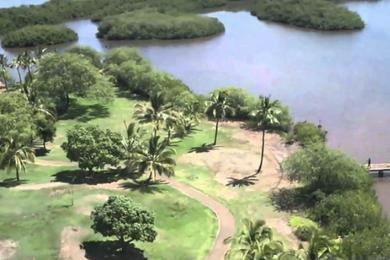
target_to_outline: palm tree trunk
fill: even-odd
[[[264,156],[265,142],[265,129],[263,129],[262,132],[262,142],[261,157],[260,164],[258,169],[256,173],[257,174],[259,174],[260,173],[262,169]]]
[[[19,170],[20,169],[16,168],[16,178],[18,182],[20,181]]]
[[[19,83],[22,84],[22,80],[19,68],[17,68],[17,71],[19,79]]]
[[[219,120],[217,117],[216,123],[215,134],[213,146],[214,145],[218,144],[217,143],[218,132],[219,124]]]
[[[43,140],[43,145],[44,151],[47,151],[46,146],[46,142],[47,141]]]

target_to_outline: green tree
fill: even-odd
[[[262,259],[266,260],[277,259],[277,257],[284,253],[284,246],[282,242],[277,240],[273,240],[273,234],[272,229],[266,226],[264,221],[260,220],[253,222],[247,219],[243,219],[243,227],[237,236],[233,240],[233,244],[232,248],[229,252],[229,256],[233,259],[241,259],[245,260]]]
[[[126,164],[129,168],[134,169],[134,168],[138,169],[138,172],[142,174],[148,172],[149,172],[149,176],[147,180],[148,184],[151,180],[156,181],[158,173],[160,175],[165,175],[169,177],[174,175],[174,167],[176,163],[173,157],[175,152],[169,145],[167,138],[160,142],[159,139],[161,137],[153,135],[149,140],[147,145],[138,149],[134,152],[133,156],[127,160]]]
[[[280,123],[277,116],[281,113],[279,106],[279,101],[277,100],[272,101],[270,97],[266,97],[260,96],[260,102],[258,110],[254,111],[253,113],[258,125],[262,132],[262,138],[261,155],[260,164],[256,174],[260,173],[262,169],[264,157],[265,141],[265,134],[267,130],[271,129],[275,125]]]
[[[167,119],[173,116],[173,113],[171,104],[166,104],[162,93],[156,93],[150,97],[150,102],[147,104],[136,104],[135,107],[134,117],[141,123],[153,123],[154,134],[156,135],[157,131],[159,131],[161,126],[165,124]]]
[[[304,121],[305,122],[299,122],[294,126],[293,131],[293,139],[298,142],[301,146],[306,146],[311,145],[317,143],[324,143],[326,142],[326,138],[327,132],[320,127],[308,122]]]
[[[317,260],[340,259],[346,259],[342,254],[342,238],[332,239],[326,235],[322,234],[319,232],[315,232],[310,240],[309,245],[306,253],[307,255],[307,260]]]
[[[114,96],[113,84],[110,82],[110,78],[102,75],[98,68],[92,65],[88,59],[83,58],[76,54],[72,53],[58,54],[60,53],[50,53],[43,56],[39,63],[39,69],[36,82],[37,88],[41,99],[45,102],[54,105],[59,111],[67,111],[70,103],[70,96],[85,97],[99,99],[106,101],[112,100]]]
[[[341,192],[349,190],[357,190],[359,189],[366,190],[371,188],[372,182],[366,169],[344,154],[338,151],[328,148],[323,144],[317,144],[299,150],[287,158],[283,163],[283,168],[286,173],[289,180],[301,182],[306,188],[308,193],[320,192],[326,194],[332,194],[337,192]]]
[[[2,54],[0,54],[0,75],[3,82],[6,88],[7,91],[8,89],[8,83],[9,77],[8,70],[11,65],[8,61],[8,59],[6,55]]]
[[[214,139],[213,145],[217,145],[217,140],[220,120],[224,119],[228,110],[229,112],[231,109],[227,101],[227,93],[223,91],[220,91],[220,92],[212,94],[210,98],[210,100],[206,101],[206,114],[211,114],[216,121],[216,123]]]
[[[43,147],[45,151],[47,151],[46,147],[46,143],[49,142],[53,142],[56,133],[55,120],[47,115],[42,113],[38,113],[35,117],[35,123],[37,130],[37,134],[41,139],[43,143]]]
[[[17,141],[11,138],[12,139],[0,138],[0,168],[9,170],[11,169],[15,169],[16,175],[16,181],[20,181],[20,171],[26,172],[26,163],[31,162],[33,163],[35,159],[35,155],[32,149],[21,144],[17,143]]]
[[[107,202],[102,205],[95,207],[91,214],[91,219],[93,223],[91,227],[96,233],[99,233],[106,237],[115,237],[119,240],[123,253],[129,244],[136,241],[143,242],[153,242],[157,235],[154,222],[154,215],[150,212],[137,204],[127,197],[123,196],[110,196]]]
[[[88,46],[73,46],[67,50],[67,52],[76,54],[80,56],[85,59],[89,60],[95,67],[100,68],[102,67],[102,58],[101,54],[94,49]]]
[[[91,173],[95,169],[103,169],[105,165],[117,166],[124,155],[122,140],[122,136],[108,129],[106,130],[102,130],[95,126],[82,126],[78,125],[67,132],[67,141],[62,144],[62,147],[66,153],[67,158],[73,161],[77,161],[81,170],[87,169]]]

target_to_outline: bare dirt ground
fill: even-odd
[[[202,153],[188,153],[179,158],[179,162],[206,166],[214,172],[218,181],[225,185],[231,182],[231,178],[240,179],[255,174],[260,162],[260,149],[261,145],[260,134],[261,133],[242,129],[232,137],[241,141],[247,145],[245,149],[241,148],[225,147],[218,147],[208,152]],[[295,148],[285,146],[280,136],[276,134],[266,134],[264,162],[262,172],[256,178],[257,180],[253,186],[249,186],[248,189],[252,189],[261,190],[266,192],[274,189],[292,186],[291,183],[284,177],[280,167],[282,162]]]
[[[280,235],[281,235],[288,240],[293,247],[298,248],[299,244],[301,243],[296,237],[293,232],[293,230],[288,224],[288,220],[282,217],[280,218],[273,218],[265,219],[267,225],[273,229],[277,230]]]
[[[0,240],[0,259],[3,260],[8,260],[12,258],[16,252],[17,244],[15,241],[11,240]]]
[[[73,227],[69,226],[71,227],[65,227],[62,232],[61,235],[61,246],[59,255],[59,259],[62,260],[82,260],[86,259],[85,256],[85,250],[80,247],[80,241],[83,241],[83,238],[88,234],[88,230],[86,230],[80,227]]]
[[[30,190],[36,190],[47,189],[56,188],[68,185],[67,183],[59,182],[50,182],[50,183],[32,184],[25,184],[13,187],[10,189],[15,190],[23,191]]]

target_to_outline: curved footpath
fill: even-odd
[[[224,243],[225,240],[233,236],[235,232],[235,220],[233,216],[229,210],[224,205],[207,195],[189,185],[180,182],[172,178],[162,177],[161,179],[168,184],[177,190],[189,197],[199,202],[203,205],[207,207],[214,212],[218,220],[218,224],[219,228],[217,234],[214,245],[209,254],[208,259],[213,260],[223,260],[225,255],[230,247],[230,243]],[[74,166],[75,164],[70,162],[64,161],[56,161],[36,160],[35,164],[43,166]],[[22,187],[25,185],[21,185],[18,187]]]

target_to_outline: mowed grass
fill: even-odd
[[[210,249],[215,237],[218,222],[212,212],[197,202],[183,195],[166,185],[161,185],[149,192],[143,192],[135,190],[128,190],[115,192],[104,190],[87,190],[81,186],[76,186],[34,191],[14,191],[0,187],[0,198],[1,202],[0,213],[0,239],[11,239],[19,243],[15,259],[57,259],[60,249],[61,233],[65,226],[80,226],[90,232],[85,241],[103,241],[106,239],[93,233],[90,228],[91,222],[88,215],[80,214],[79,207],[92,207],[101,202],[92,201],[83,197],[89,196],[122,194],[129,196],[135,201],[154,212],[158,233],[157,240],[153,243],[137,243],[136,246],[144,251],[145,256],[151,259],[204,259]],[[100,243],[98,247],[105,247],[105,243]],[[72,196],[75,204],[72,207]],[[96,250],[104,250],[104,248],[96,248]],[[74,189],[73,196],[70,189]]]

